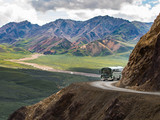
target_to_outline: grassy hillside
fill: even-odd
[[[47,65],[52,67],[56,69],[68,70],[75,71],[85,72],[94,73],[98,73],[99,69],[103,67],[112,66],[125,66],[128,60],[128,57],[130,52],[126,52],[126,53],[114,55],[112,55],[104,57],[89,57],[87,56],[83,57],[79,57],[68,55],[50,55],[42,56],[37,59],[29,61],[30,62],[37,63],[43,65]]]
[[[31,53],[21,48],[9,46],[7,45],[1,45],[0,43],[0,66],[2,67],[17,68],[32,68],[29,66],[27,66],[15,63],[8,61],[6,60],[13,59],[17,59],[22,58],[26,56],[31,54]]]
[[[62,88],[74,82],[90,81],[98,78],[92,78],[74,75],[67,74],[57,73],[42,71],[27,69],[12,69],[0,67],[0,107],[1,105],[0,114],[0,120],[3,120],[7,119],[8,115],[10,114],[21,106],[33,104],[52,94],[56,92]]]
[[[14,53],[18,53],[25,54],[30,53],[24,49],[20,47],[16,47],[9,45],[5,44],[7,45],[3,44],[0,44],[0,53],[10,53],[8,52]]]

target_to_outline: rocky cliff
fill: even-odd
[[[155,20],[151,28],[140,40],[135,47],[130,56],[129,61],[127,65],[124,70],[123,69],[122,76],[123,76],[121,80],[117,85],[117,86],[126,87],[131,87],[132,89],[145,90],[159,91],[160,89],[160,14]]]
[[[125,120],[158,120],[160,117],[160,106],[159,96],[147,95],[131,93],[126,93],[113,91],[109,91],[93,87],[88,84],[84,83],[80,83],[78,84],[73,84],[68,87],[63,89],[57,93],[45,99],[34,105],[29,106],[25,107],[22,107],[11,115],[8,120]]]

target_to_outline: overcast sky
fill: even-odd
[[[86,20],[96,16],[103,15],[101,16],[107,15],[115,17],[127,19],[131,21],[137,20],[138,21],[149,22],[153,22],[156,17],[160,12],[160,0],[0,0],[0,26],[1,26],[9,22],[17,22],[27,20],[31,22],[32,23],[36,23],[40,25],[53,21],[60,18],[66,19],[81,20]]]

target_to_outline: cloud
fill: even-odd
[[[160,0],[115,0],[36,0],[32,0],[31,3],[34,8],[38,11],[40,11],[44,13],[45,14],[48,10],[58,12],[64,13],[69,16],[64,16],[60,18],[68,18],[76,20],[86,20],[95,16],[104,15],[108,15],[125,19],[132,21],[135,20],[139,21],[148,22],[153,21],[159,13],[160,12],[158,9],[160,5]]]
[[[0,0],[0,26],[5,24],[9,22],[17,22],[25,20],[27,20],[33,23],[36,23],[43,24],[44,22],[38,19],[37,14],[37,12],[28,1],[29,0],[11,0],[13,1],[5,0]]]
[[[136,20],[138,21],[149,22],[153,21],[159,13],[160,12],[159,7],[160,9],[160,0],[107,0],[56,0],[0,0],[0,26],[1,26],[9,22],[17,22],[25,20],[27,20],[33,23],[36,23],[40,25],[53,21],[60,18],[65,19],[82,20],[86,20],[92,18],[96,16],[103,15],[101,16],[107,15],[120,18],[127,19],[131,21]]]
[[[117,10],[120,9],[122,3],[131,3],[134,1],[132,0],[35,0],[37,1],[33,0],[31,2],[33,6],[36,10],[45,12],[46,11],[51,10],[55,10],[61,8],[76,10],[83,9],[92,9],[90,10],[99,9],[113,9]]]
[[[127,19],[131,21],[136,20],[138,21],[149,22],[153,21],[160,12],[159,7],[160,9],[160,3],[156,4],[157,5],[152,6],[149,4],[143,4],[139,5],[135,4],[128,4],[124,3],[126,4],[122,5],[121,9],[119,11],[118,10],[116,14],[112,14],[112,16],[119,17],[123,17],[121,18]]]
[[[72,10],[65,10],[69,16],[69,18],[79,20],[86,20],[95,16],[103,15],[107,15],[119,18],[127,19],[128,20],[133,21],[137,20],[135,21],[149,22],[153,22],[153,21],[160,12],[159,7],[160,9],[160,2],[155,2],[158,4],[156,4],[153,6],[152,6],[149,4],[145,4],[141,3],[145,0],[136,0],[138,1],[134,1],[131,5],[130,3],[125,3],[121,4],[121,8],[119,10],[109,9],[96,9],[92,10],[90,9]]]

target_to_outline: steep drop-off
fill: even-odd
[[[151,28],[140,40],[135,47],[130,56],[129,61],[127,65],[124,70],[123,69],[122,76],[123,76],[121,80],[117,85],[117,86],[126,87],[131,87],[132,89],[145,90],[160,91],[160,13],[159,15],[154,22],[154,23]]]
[[[159,96],[144,95],[142,94],[128,93],[118,92],[114,91],[104,90],[90,86],[89,84],[84,83],[81,83],[77,84],[73,84],[68,87],[63,89],[57,93],[45,99],[34,105],[29,106],[25,107],[22,107],[11,115],[8,120],[125,120],[158,120],[160,117],[160,105]]]

